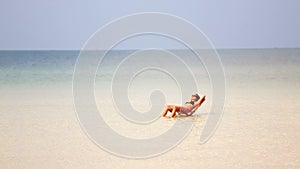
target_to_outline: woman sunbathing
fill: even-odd
[[[167,114],[169,110],[171,113],[170,117],[175,117],[176,113],[178,113],[180,115],[185,114],[186,116],[190,116],[194,114],[196,110],[200,107],[205,100],[205,94],[200,100],[200,96],[198,94],[194,94],[193,96],[192,94],[190,101],[185,103],[185,105],[184,106],[168,105],[166,107],[162,114],[162,115],[164,118]]]

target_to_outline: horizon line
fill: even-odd
[[[0,51],[82,51],[82,49],[0,49]],[[215,48],[215,50],[251,50],[268,49],[300,49],[300,47],[268,47],[266,48]],[[140,49],[136,48],[137,49],[131,48],[133,49],[111,49],[111,51],[127,51],[138,50],[142,50],[144,49]],[[172,48],[174,49],[161,49],[163,50],[178,50],[176,51],[183,50],[189,50],[188,48],[184,49]],[[101,51],[105,49],[98,49],[96,50],[85,50],[88,51]],[[145,50],[150,49],[160,49],[162,48],[145,48]],[[210,49],[194,49],[197,50],[212,50]]]

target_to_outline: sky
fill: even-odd
[[[0,33],[0,49],[5,50],[26,50],[39,49],[51,50],[55,49],[60,50],[80,50],[91,35],[106,24],[120,17],[131,14],[141,12],[162,12],[178,16],[185,19],[198,27],[210,40],[216,48],[300,48],[300,0],[226,0],[222,1],[218,0],[150,0],[146,1],[136,0],[111,0],[107,1],[99,0],[53,0],[49,1],[41,0],[0,0],[0,18],[1,22]],[[143,40],[139,39],[133,40],[120,46],[120,48],[130,49],[143,48],[152,39],[148,37]],[[158,45],[167,48],[181,48],[166,41],[158,41]]]

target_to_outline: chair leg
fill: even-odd
[[[162,117],[165,117],[167,115],[168,111],[168,107],[166,107],[162,114]]]
[[[174,105],[171,116],[172,118],[176,116],[176,107]]]

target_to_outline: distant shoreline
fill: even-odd
[[[50,51],[57,52],[62,52],[66,51],[67,52],[71,51],[74,52],[78,52],[82,50],[80,49],[0,49],[0,52],[18,51],[26,52],[27,51],[43,51],[52,52]],[[216,49],[214,50],[221,51],[230,51],[251,50],[291,50],[300,49],[300,47],[298,48],[279,48],[276,47],[272,48],[222,48]],[[130,51],[143,50],[147,50],[147,48],[143,49],[114,49],[110,51]],[[162,49],[160,50],[178,51],[184,51],[189,49]],[[208,49],[194,49],[197,50],[210,50]],[[93,51],[98,51],[98,50],[90,50]],[[104,50],[100,50],[99,51],[103,51]]]

